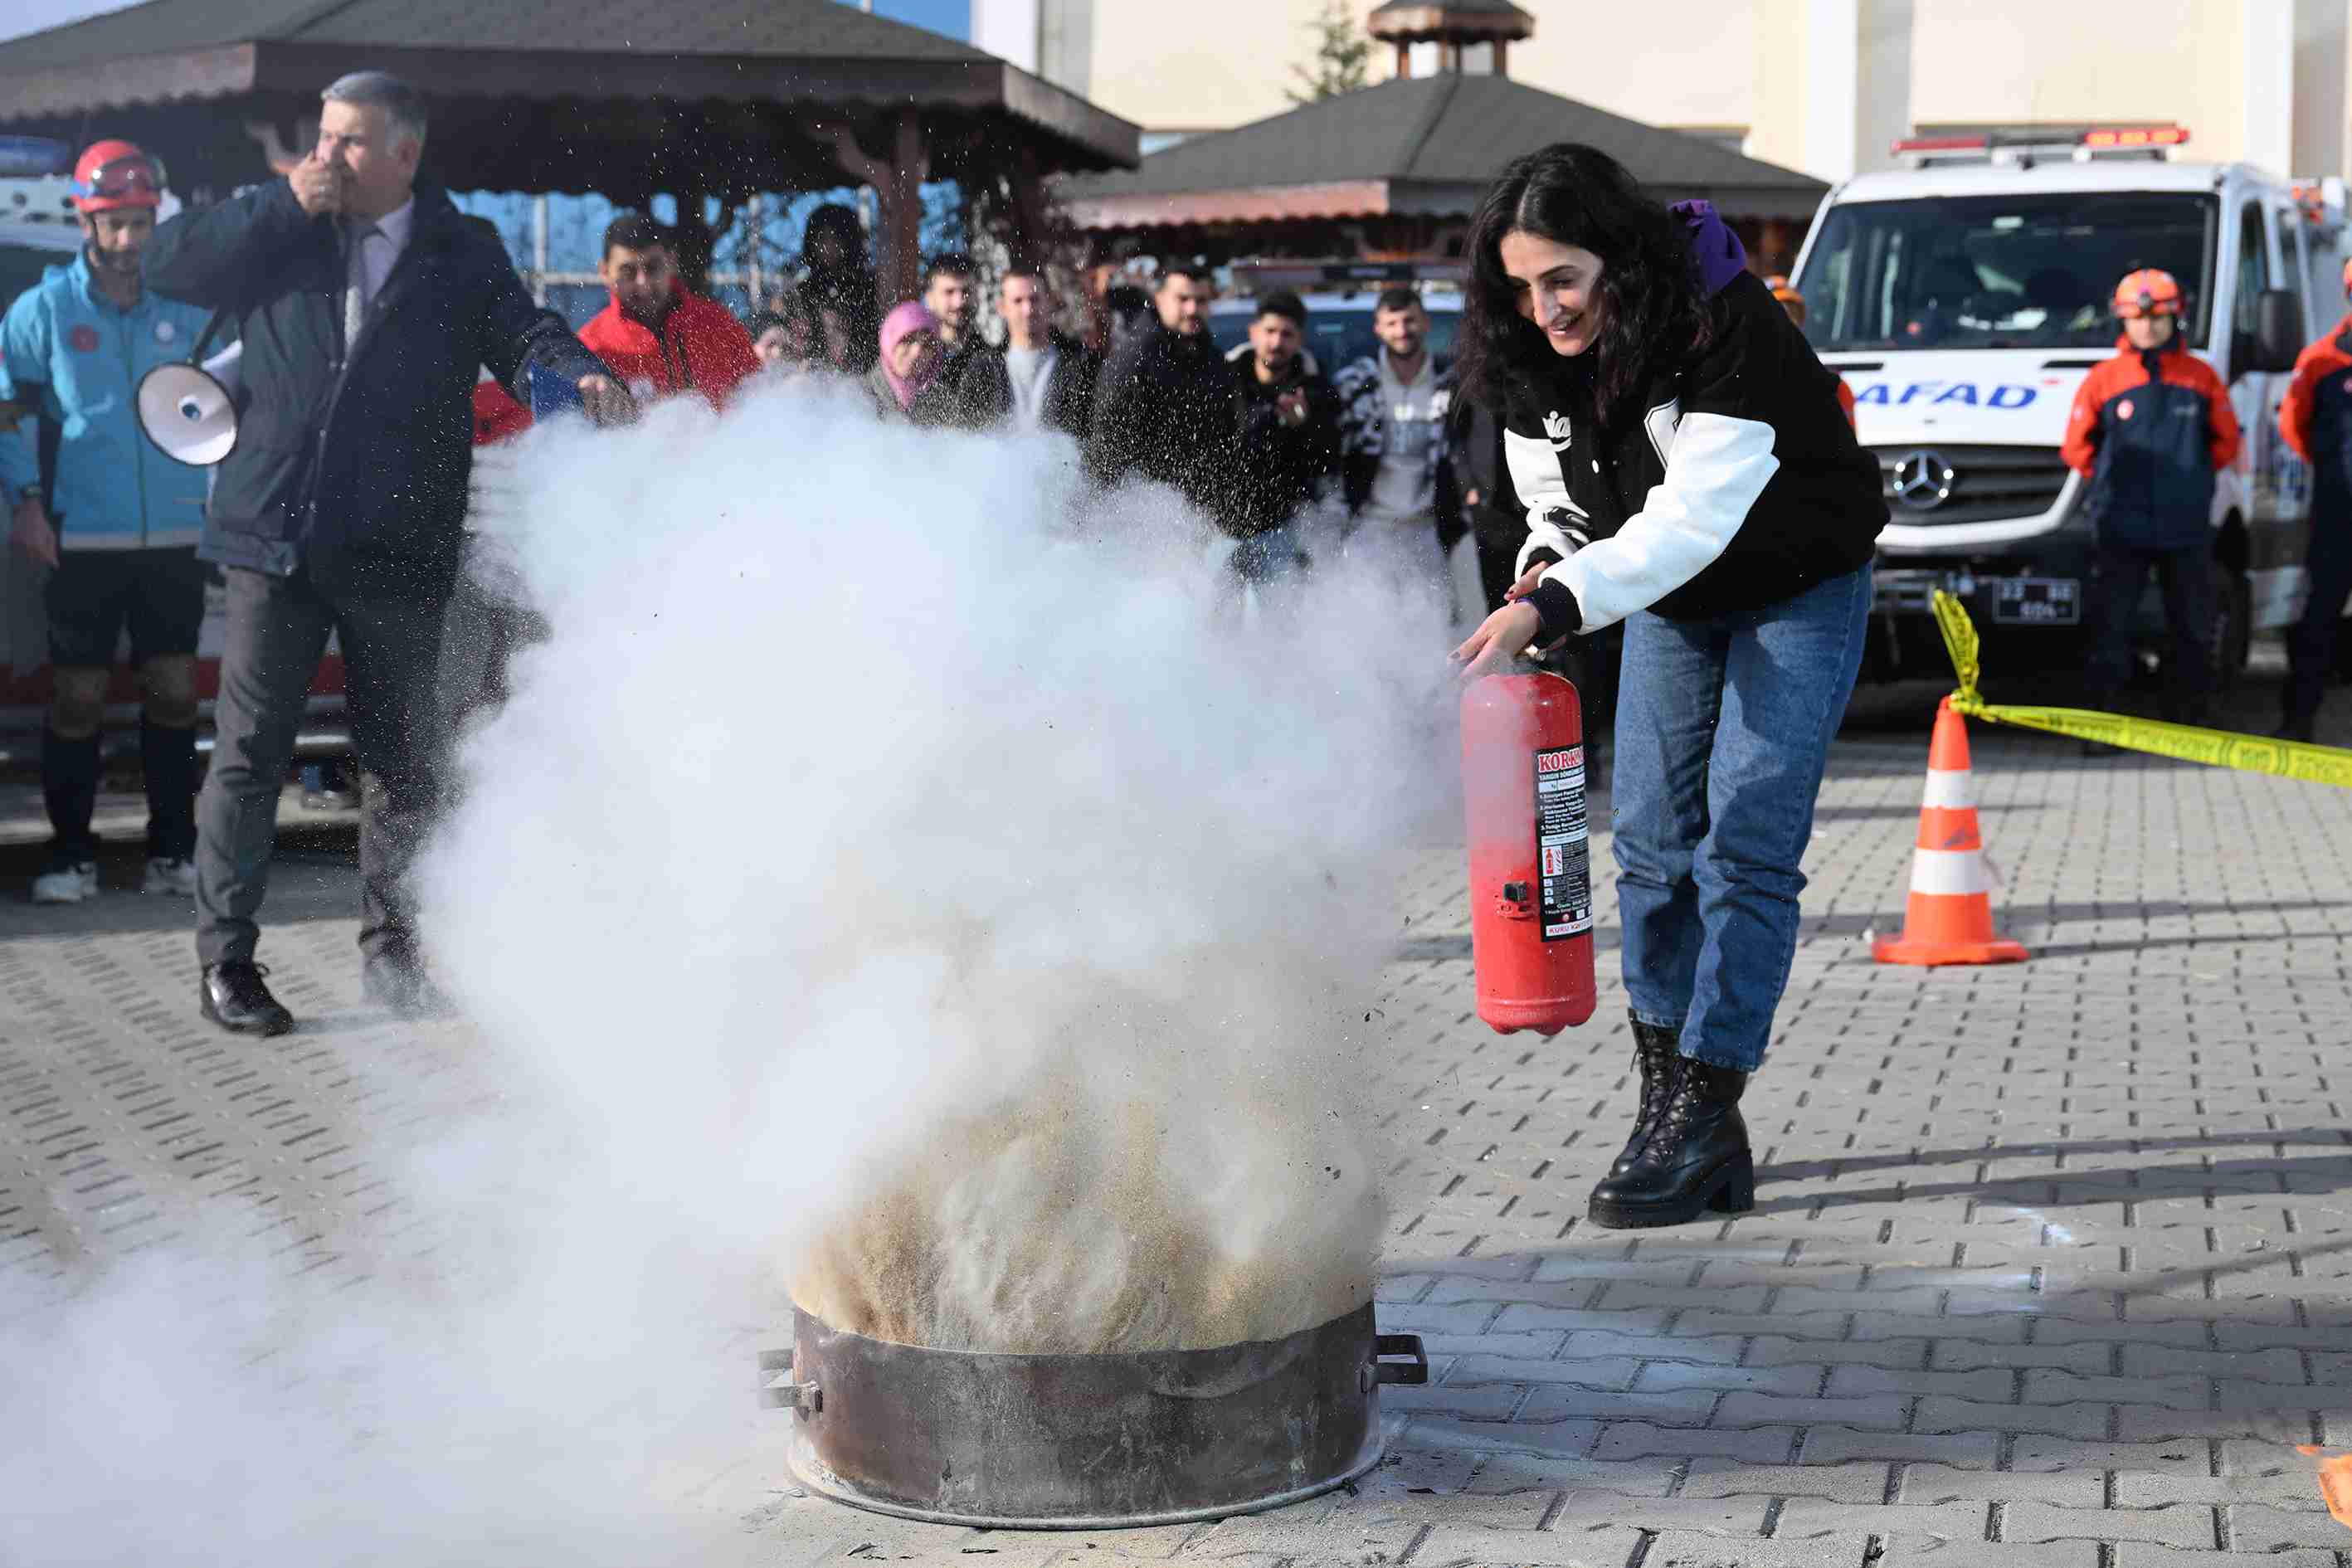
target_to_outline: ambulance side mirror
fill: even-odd
[[[2301,351],[2303,335],[2300,305],[2297,296],[2289,290],[2263,290],[2255,300],[2255,327],[2249,356],[2241,369],[2268,373],[2292,372]]]

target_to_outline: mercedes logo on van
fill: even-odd
[[[1916,511],[1934,509],[1950,497],[1956,479],[1956,472],[1937,451],[1919,449],[1906,454],[1895,465],[1890,482],[1891,497]]]

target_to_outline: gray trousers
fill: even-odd
[[[300,573],[286,578],[235,568],[226,570],[227,613],[211,769],[197,802],[197,950],[201,962],[251,961],[258,942],[257,914],[266,896],[278,805],[305,710],[306,695],[331,631],[337,636],[345,667],[347,716],[360,772],[361,950],[365,956],[414,959],[415,942],[404,878],[438,810],[445,723],[436,690],[446,595],[325,595]]]

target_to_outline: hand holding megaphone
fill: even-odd
[[[202,363],[174,362],[158,365],[142,377],[135,392],[135,411],[142,431],[167,456],[192,467],[211,467],[225,459],[234,448],[237,438],[234,388],[242,345],[236,344]],[[213,332],[209,326],[198,343],[198,353]]]

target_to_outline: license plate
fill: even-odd
[[[2081,621],[2081,595],[2079,580],[2025,577],[2000,579],[1993,581],[1993,620],[1998,624],[2048,626],[2076,626]]]

